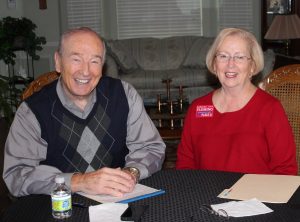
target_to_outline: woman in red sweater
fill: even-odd
[[[206,60],[207,67],[211,73],[215,74],[221,84],[220,88],[194,101],[190,106],[186,116],[181,141],[178,147],[176,169],[203,169],[248,173],[271,174],[284,174],[297,175],[296,148],[291,128],[284,110],[279,100],[252,84],[251,78],[262,70],[264,65],[262,49],[253,35],[247,31],[234,28],[228,28],[221,31],[216,38],[207,55]]]

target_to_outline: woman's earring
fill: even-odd
[[[251,79],[253,75],[253,74],[252,70],[250,74],[249,75],[250,80]]]

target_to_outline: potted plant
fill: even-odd
[[[3,60],[6,64],[10,64],[14,65],[15,63],[14,59],[16,56],[14,52],[17,50],[21,50],[26,51],[31,58],[37,61],[40,57],[36,53],[37,51],[41,51],[43,46],[46,42],[45,37],[41,37],[36,35],[35,30],[37,27],[32,21],[24,17],[20,18],[14,18],[9,16],[0,20],[0,60]]]
[[[6,122],[10,124],[11,123],[13,119],[14,109],[18,106],[20,102],[20,98],[21,90],[15,87],[15,85],[11,84],[11,78],[4,76],[0,75],[0,118],[4,118]]]
[[[9,103],[10,103],[9,95],[8,94],[9,90],[9,86],[8,81],[5,76],[0,76],[0,117],[9,118],[13,115],[12,107],[11,107]]]

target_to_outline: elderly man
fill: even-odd
[[[67,185],[71,188],[72,192],[82,191],[91,194],[109,194],[115,196],[121,196],[125,193],[132,191],[139,178],[146,178],[161,168],[165,152],[165,146],[155,127],[145,111],[142,100],[134,88],[126,82],[101,75],[105,57],[105,46],[102,40],[95,32],[88,28],[81,28],[68,31],[62,35],[59,47],[55,55],[55,61],[56,71],[61,73],[61,77],[24,101],[17,110],[6,144],[3,177],[11,193],[16,196],[21,196],[31,194],[49,194],[55,185],[55,177],[59,175],[64,177]]]

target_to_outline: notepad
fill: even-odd
[[[277,203],[287,203],[287,202],[299,186],[300,184],[300,176],[280,175],[253,174],[244,174],[231,188],[223,190],[218,196],[218,197],[222,198],[240,200],[248,200],[253,198],[257,198],[260,202]]]
[[[160,190],[146,186],[141,184],[137,184],[134,189],[131,193],[127,193],[122,197],[116,197],[109,195],[92,195],[81,192],[77,193],[81,195],[99,202],[102,203],[127,203],[155,196],[160,195],[165,193],[165,191],[164,190]]]

